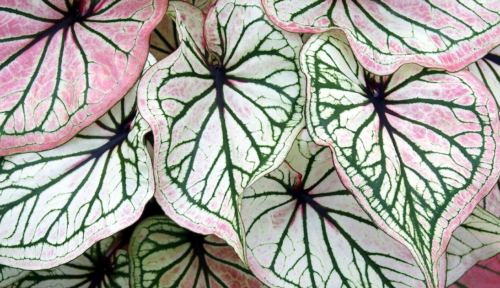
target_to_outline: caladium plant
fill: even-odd
[[[356,60],[342,31],[330,31],[312,36],[304,46],[301,55],[301,64],[308,80],[306,117],[308,129],[316,143],[331,147],[339,176],[343,183],[353,194],[378,225],[390,235],[407,246],[423,270],[429,285],[439,285],[440,257],[444,252],[453,231],[472,212],[473,208],[493,187],[499,175],[500,146],[498,110],[494,99],[481,82],[466,70],[454,73],[424,68],[413,64],[404,66],[390,76],[376,76],[366,71]]]
[[[243,264],[232,247],[219,238],[213,235],[207,236],[195,233],[180,227],[170,219],[164,216],[156,216],[147,219],[135,228],[129,248],[131,263],[131,287],[240,287],[259,287],[263,286]]]
[[[184,227],[198,233],[212,233],[227,241],[245,259],[244,231],[239,210],[241,194],[246,187],[261,176],[272,170],[282,162],[296,135],[303,126],[302,111],[303,101],[303,78],[298,66],[298,53],[303,41],[298,35],[284,32],[274,27],[267,19],[258,0],[245,2],[231,1],[218,1],[205,18],[202,11],[184,2],[171,2],[167,12],[176,19],[181,43],[175,52],[149,69],[142,78],[139,87],[139,110],[151,126],[155,138],[154,155],[155,178],[157,186],[156,197],[169,216]]]
[[[326,147],[315,145],[305,129],[298,136],[285,161],[279,168],[260,179],[254,184],[245,190],[242,206],[242,213],[247,233],[248,256],[250,268],[265,283],[273,287],[332,287],[340,284],[356,287],[370,286],[379,287],[397,287],[404,283],[407,287],[425,287],[425,279],[414,258],[405,247],[377,227],[342,184],[333,164],[331,151]],[[440,275],[441,281],[458,278],[479,260],[489,257],[500,250],[500,219],[480,207],[476,207],[470,218],[454,232],[447,256],[451,265],[445,275]],[[489,202],[497,200],[492,197]]]
[[[51,150],[13,155],[0,158],[0,258],[4,264],[26,269],[50,268],[66,262],[76,257],[97,241],[113,234],[128,226],[138,219],[146,202],[151,198],[154,188],[151,163],[148,157],[144,140],[145,134],[150,130],[148,125],[137,112],[136,99],[136,86],[125,97],[96,122],[83,130],[67,143]],[[151,55],[147,67],[156,61]]]
[[[500,47],[500,3],[416,0],[402,5],[400,1],[184,0],[72,0],[14,1],[0,0],[0,259],[0,287],[64,286],[201,287],[399,287],[490,286],[488,273],[497,271],[497,258],[478,263],[500,253],[500,191],[496,185],[500,170],[499,135]],[[140,72],[153,65],[139,80]],[[148,50],[153,54],[149,59],[144,67]]]
[[[91,247],[80,256],[73,260],[54,269],[33,271],[24,276],[22,279],[10,287],[15,288],[22,288],[35,287],[39,288],[50,287],[63,287],[68,288],[91,287],[129,287],[129,258],[126,250],[119,249],[114,245],[117,238],[113,237],[109,237],[98,242]]]
[[[464,274],[464,275],[457,281],[448,287],[452,288],[461,288],[476,287],[493,288],[498,287],[498,283],[500,283],[500,255],[496,255],[496,256],[489,259],[480,262],[475,266]]]
[[[2,82],[0,93],[0,156],[21,152],[46,150],[58,146],[72,138],[76,133],[96,120],[114,105],[132,86],[140,75],[147,56],[149,35],[164,14],[167,2],[159,0],[139,1],[132,0],[118,1],[77,0],[73,1],[44,1],[32,0],[25,3],[17,1],[0,1],[0,64],[0,78]]]
[[[381,75],[392,73],[404,63],[416,63],[423,66],[441,68],[452,71],[456,71],[481,58],[489,51],[500,44],[500,7],[496,1],[487,2],[473,0],[466,3],[450,0],[433,2],[424,0],[417,0],[409,2],[360,0],[356,1],[316,0],[295,1],[291,0],[262,0],[268,16],[272,21],[285,30],[300,33],[318,33],[338,28],[345,32],[352,49],[361,65],[369,71]]]

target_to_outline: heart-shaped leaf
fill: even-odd
[[[303,78],[299,70],[298,55],[302,42],[299,35],[284,32],[274,27],[267,19],[258,0],[244,1],[220,0],[210,11],[204,24],[203,12],[186,2],[172,2],[167,13],[175,16],[182,43],[176,51],[149,69],[142,79],[138,88],[139,106],[141,113],[151,126],[155,138],[154,157],[155,176],[157,188],[156,197],[168,216],[187,229],[202,234],[214,234],[226,241],[235,248],[240,257],[244,259],[244,234],[239,213],[240,195],[247,186],[263,175],[274,169],[283,161],[290,146],[303,125]]]
[[[409,248],[428,279],[428,285],[438,285],[439,258],[444,253],[452,232],[472,212],[474,207],[492,188],[499,176],[500,167],[493,163],[500,163],[498,111],[494,99],[484,86],[473,75],[466,71],[451,73],[435,70],[424,69],[416,65],[405,65],[394,74],[386,77],[376,77],[364,70],[356,61],[342,32],[331,31],[312,36],[304,46],[301,56],[301,64],[308,80],[306,117],[308,129],[317,144],[330,146],[334,154],[335,166],[344,185],[351,191],[378,226]]]
[[[179,39],[175,21],[170,15],[166,14],[157,26],[153,31],[151,35],[150,42],[150,53],[152,53],[158,61],[164,58],[169,55],[178,48],[179,44]],[[217,1],[215,0],[180,0],[182,1],[190,3],[194,6],[200,9],[206,15],[213,4]]]
[[[134,84],[140,75],[148,53],[148,40],[151,32],[164,14],[167,7],[167,0],[118,0],[106,1],[84,0],[66,1],[44,0],[30,0],[26,3],[17,1],[1,1],[0,6],[0,95],[0,156],[23,152],[47,150],[60,145],[67,141],[82,129],[95,121],[118,102]]]
[[[150,129],[146,122],[136,112],[136,91],[134,87],[125,97],[95,123],[81,131],[78,135],[63,145],[54,149],[36,153],[17,154],[0,158],[0,262],[7,265],[27,269],[37,269],[54,267],[78,256],[94,243],[128,226],[138,219],[146,203],[154,194],[154,184],[152,176],[152,167],[144,142],[144,136]]]
[[[29,288],[61,287],[68,288],[93,287],[129,287],[129,268],[128,253],[124,250],[119,249],[115,251],[113,245],[115,237],[109,237],[95,244],[86,251],[80,256],[70,262],[53,269],[48,270],[32,271],[20,281],[11,287],[14,288]]]
[[[263,177],[245,190],[242,205],[242,214],[247,233],[248,260],[252,271],[265,283],[272,287],[328,287],[342,284],[346,286],[361,287],[367,283],[379,287],[399,287],[402,283],[410,287],[425,287],[425,280],[413,257],[404,246],[377,228],[348,191],[342,185],[334,168],[330,150],[326,147],[315,145],[305,130],[297,138],[284,163],[276,170]],[[454,233],[447,250],[448,270],[446,275],[448,282],[453,282],[476,263],[500,252],[500,218],[494,216],[477,206],[471,215]]]
[[[246,287],[262,287],[260,283],[244,265],[232,247],[214,235],[206,236],[194,233],[180,227],[167,217],[163,216],[155,216],[147,219],[136,227],[132,236],[129,248],[131,265],[131,277],[132,287]]]
[[[500,254],[487,260],[482,261],[469,270],[457,281],[452,284],[447,288],[465,288],[469,287],[474,288],[478,287],[483,288],[497,288],[500,282]]]
[[[242,215],[247,232],[248,262],[252,271],[265,283],[272,287],[397,287],[403,284],[408,287],[425,287],[424,276],[406,247],[393,239],[377,227],[342,184],[334,168],[330,148],[314,144],[305,129],[297,138],[284,163],[277,169],[257,181],[245,191],[242,203]]]
[[[362,65],[371,72],[381,75],[392,73],[404,63],[415,63],[428,67],[437,67],[452,71],[458,71],[480,58],[500,43],[500,6],[495,0],[488,3],[476,0],[466,1],[438,1],[414,0],[410,2],[361,0],[355,1],[319,0],[262,0],[267,14],[272,21],[284,29],[292,32],[309,33],[317,33],[333,29],[341,29],[345,31],[354,53]]]

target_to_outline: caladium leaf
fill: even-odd
[[[305,130],[297,137],[285,161],[279,168],[260,179],[245,191],[242,203],[242,214],[247,233],[248,260],[251,270],[265,283],[272,287],[330,287],[343,285],[347,287],[362,287],[371,285],[375,287],[425,287],[425,280],[413,257],[403,245],[378,229],[348,191],[342,185],[334,168],[330,150],[326,147],[315,145]],[[480,207],[476,207],[471,216],[455,231],[447,252],[449,262],[446,280],[457,279],[479,260],[487,259],[500,251],[500,219],[487,212]]]
[[[424,277],[408,249],[378,228],[342,184],[334,168],[330,148],[316,145],[305,130],[297,138],[284,163],[277,169],[257,181],[245,191],[242,203],[242,215],[247,232],[248,262],[252,271],[265,283],[272,287],[425,287]]]
[[[6,266],[0,265],[0,287],[10,287],[10,285],[14,283],[27,276],[30,272],[25,270],[10,267]]]
[[[217,1],[207,16],[204,31],[203,12],[186,2],[171,2],[168,13],[175,16],[182,43],[176,51],[149,69],[142,79],[138,88],[139,109],[152,128],[155,140],[154,153],[155,176],[157,188],[155,196],[167,215],[182,226],[199,234],[214,234],[226,241],[235,248],[240,257],[244,259],[244,235],[239,214],[240,195],[246,187],[261,176],[276,168],[283,160],[295,137],[303,126],[303,76],[299,70],[298,55],[302,42],[299,35],[280,31],[270,24],[264,14],[259,1]]]
[[[0,158],[0,263],[25,269],[36,269],[49,268],[65,263],[81,254],[94,243],[128,226],[138,219],[146,203],[154,194],[154,184],[152,176],[152,165],[144,143],[144,136],[150,129],[148,125],[136,111],[136,88],[133,88],[125,97],[95,123],[83,130],[71,140],[60,147],[41,152],[12,155]],[[155,61],[151,55],[150,61]]]
[[[213,235],[206,236],[194,233],[180,227],[167,217],[163,216],[155,216],[147,219],[138,225],[132,235],[129,248],[131,268],[131,287],[258,287],[263,286],[243,264],[233,249],[219,238]]]
[[[481,260],[485,260],[499,253],[500,253],[500,221],[499,214],[492,214],[484,210],[480,207],[476,207],[473,212],[464,223],[455,230],[446,251],[447,263],[447,285],[451,284],[457,280],[468,270]],[[493,190],[489,195],[494,192]]]
[[[158,61],[164,58],[169,55],[178,48],[179,44],[179,39],[175,21],[170,15],[166,14],[154,30],[151,35],[150,42],[150,53],[152,53]],[[206,15],[213,4],[217,1],[215,0],[180,0],[182,1],[190,3],[194,6],[200,9]]]
[[[464,2],[452,1],[437,1],[415,0],[410,3],[398,1],[381,1],[363,0],[355,1],[309,0],[302,1],[286,0],[262,0],[268,16],[271,20],[285,30],[302,33],[317,33],[333,29],[342,29],[346,33],[354,53],[364,67],[375,74],[382,75],[393,73],[400,66],[405,63],[415,63],[428,67],[435,67],[453,71],[458,71],[480,58],[500,43],[500,7],[496,1],[488,3],[476,0]]]
[[[474,207],[492,188],[498,178],[500,167],[493,163],[500,163],[498,111],[494,100],[483,84],[467,71],[452,73],[435,70],[424,69],[416,65],[405,65],[394,74],[386,77],[376,77],[364,70],[356,61],[342,32],[330,31],[319,35],[313,35],[304,46],[301,55],[301,65],[308,81],[306,117],[308,130],[316,143],[331,147],[340,178],[378,225],[390,235],[408,247],[425,273],[429,285],[438,285],[439,258],[444,252],[453,231],[472,211]]]
[[[484,288],[495,288],[499,286],[500,280],[500,254],[487,260],[482,261],[469,270],[457,281],[447,288],[465,288],[469,287],[473,288],[477,287]]]
[[[148,53],[148,40],[151,32],[165,13],[167,0],[121,0],[104,1],[86,0],[62,1],[48,0],[44,1],[30,0],[25,3],[14,1],[0,1],[0,10],[0,87],[0,156],[22,152],[47,150],[63,144],[71,138],[83,128],[91,124],[117,103],[134,84],[140,75]]]
[[[497,47],[483,58],[476,62],[468,66],[468,70],[485,84],[485,85],[494,97],[497,103],[500,103],[500,47]]]
[[[487,211],[496,216],[500,217],[500,189],[498,184],[494,186],[494,187],[486,197],[482,199],[479,205],[485,209]]]
[[[118,288],[125,287],[129,287],[129,266],[128,253],[124,250],[114,250],[112,246],[115,237],[110,237],[96,243],[81,255],[72,261],[50,270],[31,271],[26,277],[11,287],[16,288],[29,288],[62,287],[69,288],[92,287],[113,287]]]

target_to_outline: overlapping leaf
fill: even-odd
[[[495,288],[499,286],[500,280],[500,254],[487,260],[483,261],[479,263],[468,271],[457,281],[448,287],[451,288],[465,288],[469,287],[473,288],[477,287],[486,288]]]
[[[292,0],[262,0],[267,14],[271,20],[285,30],[303,33],[317,33],[333,29],[345,30],[355,55],[364,67],[375,74],[382,75],[392,73],[403,63],[415,63],[428,67],[437,67],[453,71],[457,71],[477,60],[500,43],[500,7],[496,1],[429,1],[425,0],[403,1],[383,1],[361,0],[357,1],[311,0],[296,1]]]
[[[251,270],[262,280],[272,287],[335,287],[343,285],[347,287],[425,287],[425,281],[414,259],[404,246],[377,228],[371,220],[341,183],[333,166],[330,150],[326,147],[318,146],[313,143],[306,131],[303,131],[296,140],[284,163],[276,170],[262,178],[245,190],[242,206],[242,214],[247,233],[248,258]],[[478,261],[488,258],[500,252],[500,219],[477,206],[471,216],[455,231],[447,252],[448,263],[447,280],[453,282]]]
[[[131,265],[131,277],[132,287],[246,287],[261,287],[260,283],[243,264],[232,247],[213,235],[205,236],[181,228],[168,218],[163,216],[156,216],[147,219],[137,226],[132,236],[129,248]]]
[[[408,250],[377,227],[342,184],[334,168],[330,148],[314,145],[305,129],[298,137],[283,164],[245,190],[242,205],[242,215],[247,233],[248,260],[251,270],[265,283],[273,287],[425,287],[424,277]]]
[[[500,189],[498,183],[486,197],[482,199],[479,205],[492,214],[496,216],[500,217]]]
[[[0,156],[22,152],[47,150],[60,145],[67,141],[82,129],[95,121],[120,100],[134,84],[140,75],[147,57],[148,41],[151,32],[164,14],[168,2],[164,0],[120,0],[107,1],[85,0],[78,1],[30,0],[25,2],[13,1],[1,1],[0,6],[0,97]]]
[[[492,214],[484,210],[477,207],[464,223],[455,230],[446,251],[447,263],[447,285],[451,284],[460,278],[463,274],[474,266],[478,262],[489,258],[500,253],[500,221],[499,214]],[[491,195],[496,191],[492,191],[486,198],[490,198],[486,202],[492,203]],[[489,207],[496,208],[496,205]],[[479,205],[484,205],[484,202]],[[499,200],[493,200],[496,202]]]
[[[492,188],[498,177],[500,160],[498,150],[498,112],[492,96],[477,79],[468,72],[447,73],[437,70],[424,69],[416,65],[405,65],[394,74],[386,77],[375,77],[363,69],[356,61],[342,32],[332,31],[311,37],[302,50],[301,59],[302,68],[308,78],[306,120],[312,137],[317,144],[331,146],[340,178],[378,225],[393,237],[408,247],[423,270],[430,285],[438,285],[439,258],[445,250],[452,232],[472,211],[474,207]]]
[[[115,237],[109,237],[95,244],[86,251],[80,256],[70,262],[53,269],[47,270],[33,271],[21,280],[13,285],[12,288],[35,288],[58,287],[70,288],[91,287],[109,287],[118,288],[129,287],[129,268],[128,253],[124,250],[119,249],[115,251],[112,245]]]
[[[152,175],[152,167],[144,142],[144,136],[150,129],[146,122],[136,113],[136,89],[134,88],[107,113],[64,145],[47,151],[13,155],[0,158],[0,262],[7,265],[27,269],[50,268],[66,262],[81,254],[96,241],[109,236],[134,222],[142,214],[143,207],[153,194],[154,186]]]
[[[20,269],[10,267],[6,266],[0,265],[0,287],[9,287],[14,283],[23,278],[29,274],[29,271],[27,271]]]
[[[168,13],[175,16],[182,43],[176,51],[153,67],[144,75],[139,86],[139,109],[151,126],[155,139],[154,153],[157,188],[156,197],[168,216],[184,227],[201,234],[214,234],[225,240],[235,248],[240,257],[244,259],[244,235],[239,214],[240,195],[246,187],[261,176],[274,169],[282,162],[293,140],[304,124],[302,119],[303,93],[302,76],[298,66],[298,54],[302,41],[298,35],[280,31],[267,21],[259,1],[223,1],[217,2],[207,17],[204,30],[203,15],[200,10],[184,2],[171,2]]]
[[[174,50],[178,48],[179,44],[179,39],[175,21],[170,15],[166,14],[157,26],[153,31],[151,35],[150,42],[150,53],[152,53],[158,61],[162,59],[171,54]],[[213,4],[217,1],[215,0],[180,0],[186,2],[187,2],[200,9],[206,15]]]
[[[500,47],[497,47],[483,58],[476,62],[468,66],[468,70],[475,76],[484,83],[490,92],[494,97],[497,103],[500,103]]]

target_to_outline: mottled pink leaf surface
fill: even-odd
[[[29,270],[51,268],[75,258],[96,242],[115,233],[132,224],[139,218],[147,201],[153,196],[154,191],[153,168],[144,143],[144,136],[151,128],[137,112],[136,99],[136,85],[125,97],[94,123],[81,131],[68,142],[58,147],[45,151],[19,154],[0,157],[0,263]],[[152,54],[149,59],[155,63]]]
[[[498,111],[493,97],[480,81],[467,71],[454,73],[425,69],[416,65],[405,65],[395,73],[386,77],[375,76],[363,69],[356,60],[342,31],[331,31],[311,36],[301,52],[301,66],[308,80],[306,117],[308,130],[316,143],[332,147],[336,167],[342,182],[355,196],[363,207],[383,230],[409,248],[426,276],[429,285],[445,285],[439,282],[439,259],[444,252],[453,232],[473,210],[474,206],[492,189],[499,175],[500,167]]]
[[[131,288],[160,287],[166,288],[189,287],[229,287],[254,288],[265,287],[252,274],[239,258],[232,247],[219,238],[213,235],[206,236],[194,233],[180,227],[167,217],[163,216],[155,216],[147,219],[138,225],[132,234],[129,249],[131,264]]]
[[[500,217],[500,191],[499,186],[498,184],[494,186],[494,187],[486,197],[482,199],[479,205],[485,209],[485,210],[498,217]]]
[[[487,260],[479,262],[478,264],[469,270],[456,282],[449,286],[449,288],[468,288],[466,287],[475,288],[498,288],[500,285],[500,254]]]
[[[158,61],[164,58],[169,55],[179,47],[180,41],[178,33],[176,26],[175,20],[167,13],[160,22],[151,34],[150,41],[150,53],[152,53]],[[189,3],[198,8],[205,14],[207,14],[210,8],[215,4],[216,0],[181,0],[188,3]]]
[[[167,0],[141,0],[65,1],[45,0],[11,1],[1,0],[0,5],[0,96],[0,156],[23,152],[45,150],[61,145],[105,113],[126,94],[140,75],[148,53],[148,40],[151,32],[163,16],[167,7]]]
[[[176,18],[181,44],[177,50],[148,70],[140,82],[138,93],[140,111],[152,128],[155,140],[154,152],[156,188],[155,196],[167,215],[183,227],[200,234],[214,234],[228,242],[245,262],[244,233],[239,210],[241,194],[246,187],[281,164],[295,137],[303,126],[304,79],[299,69],[298,56],[302,42],[299,35],[282,31],[274,27],[265,16],[260,1],[217,1],[204,21],[203,11],[185,2],[171,2],[168,13]]]
[[[427,67],[437,67],[456,72],[482,57],[489,51],[500,44],[500,4],[496,1],[485,2],[476,0],[461,2],[453,0],[431,1],[422,0],[404,1],[397,0],[383,1],[360,0],[356,1],[314,0],[262,0],[266,13],[272,21],[287,31],[303,33],[318,33],[333,29],[342,29],[346,33],[354,53],[362,65],[371,72],[380,75],[391,74],[404,63],[415,63]]]

